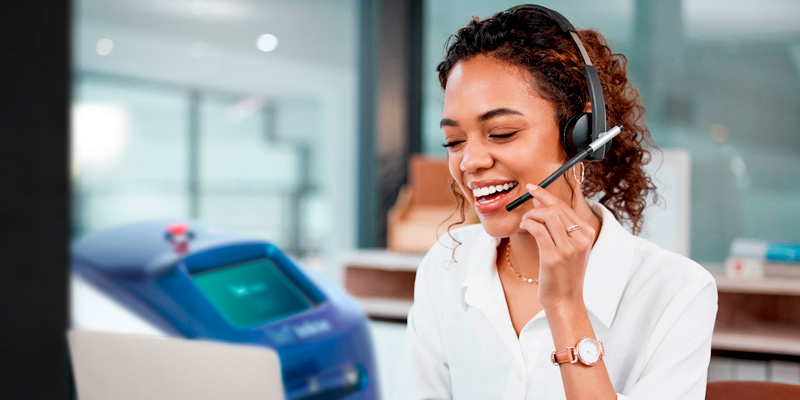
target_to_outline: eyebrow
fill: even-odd
[[[520,112],[512,109],[506,108],[498,108],[486,112],[479,116],[478,121],[483,122],[496,117],[506,115],[524,115]],[[454,127],[458,127],[459,125],[456,121],[448,118],[443,118],[440,122],[440,127],[447,126]]]

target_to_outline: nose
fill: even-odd
[[[470,173],[474,173],[482,169],[490,168],[493,164],[493,157],[482,143],[478,142],[466,143],[466,145],[460,165],[462,171]]]

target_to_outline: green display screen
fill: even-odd
[[[238,327],[245,328],[263,324],[307,310],[312,306],[308,298],[269,260],[262,259],[255,261],[214,270],[195,275],[192,279],[202,291],[232,324]]]

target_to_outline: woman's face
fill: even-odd
[[[507,237],[520,231],[519,224],[524,213],[533,207],[530,201],[511,212],[505,211],[505,205],[526,192],[525,184],[538,184],[566,161],[566,156],[560,144],[558,123],[554,106],[532,90],[532,79],[526,71],[509,63],[485,56],[478,56],[468,60],[457,63],[451,71],[445,88],[443,118],[440,124],[447,144],[449,169],[454,180],[478,215],[485,230],[493,237]],[[570,200],[571,188],[560,178],[546,189],[563,200]]]

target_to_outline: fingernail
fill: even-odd
[[[534,191],[538,189],[539,187],[537,185],[533,184],[527,184],[526,187],[527,190],[530,191]]]

